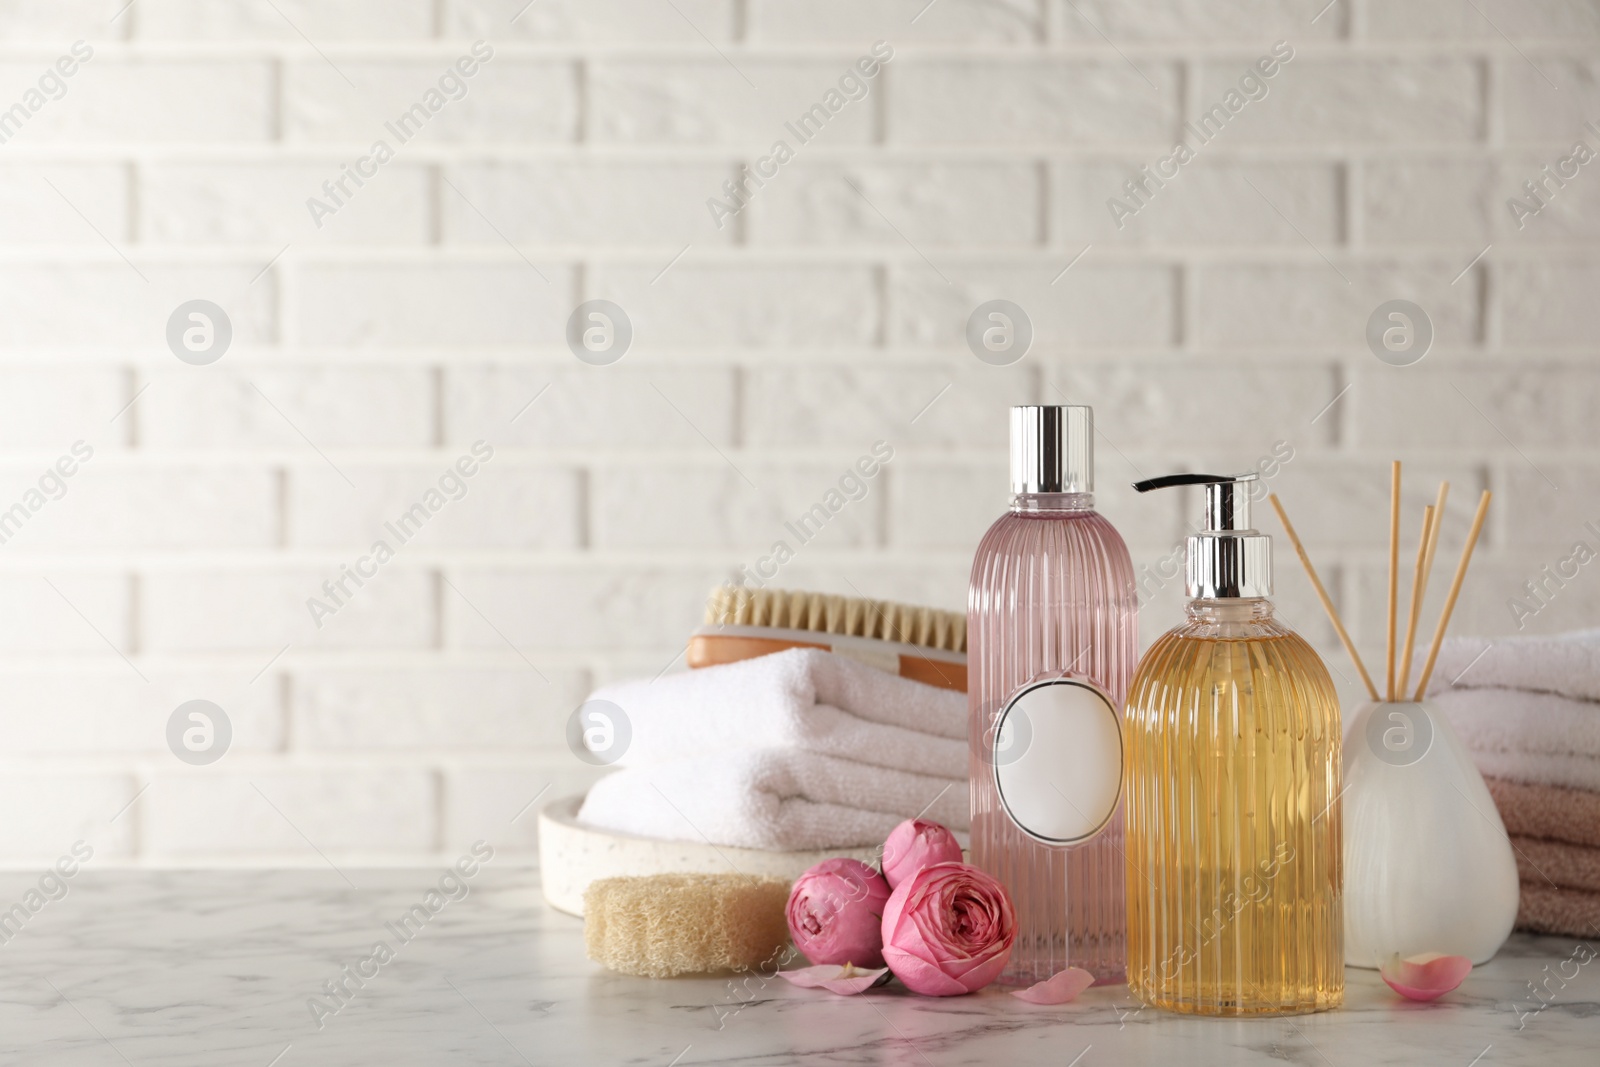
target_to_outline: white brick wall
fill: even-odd
[[[1147,566],[1172,552],[1195,498],[1138,499],[1128,481],[1185,467],[1247,468],[1285,442],[1294,452],[1276,480],[1369,657],[1381,641],[1387,460],[1406,459],[1413,512],[1449,476],[1453,550],[1479,486],[1498,494],[1457,631],[1509,631],[1507,599],[1600,521],[1599,406],[1600,162],[1590,163],[1520,228],[1505,203],[1581,140],[1600,150],[1600,0],[946,0],[367,0],[139,0],[0,0],[0,115],[35,88],[51,94],[0,146],[0,512],[82,439],[95,453],[0,549],[0,801],[0,864],[35,864],[85,836],[105,863],[400,863],[454,853],[479,836],[514,854],[534,848],[531,799],[579,790],[595,773],[565,751],[564,719],[596,682],[663,670],[681,650],[708,586],[758,558],[877,439],[896,450],[867,493],[782,571],[783,584],[961,606],[972,547],[1003,504],[1005,405],[1070,400],[1097,406],[1102,504]],[[1255,99],[1119,229],[1106,204],[1281,39],[1295,50]],[[495,453],[437,516],[319,629],[305,607],[481,438]],[[1379,364],[1362,341],[1371,310],[1394,297],[1422,303],[1438,332],[1433,352],[1409,369]],[[976,361],[962,339],[967,315],[993,297],[1021,303],[1036,328],[1032,352],[1006,369]],[[622,304],[634,324],[633,348],[613,367],[579,363],[563,343],[569,313],[596,297]],[[167,718],[191,698],[224,706],[234,737],[222,762],[187,767],[167,749]],[[164,341],[172,310],[199,297],[227,310],[233,346],[214,366],[179,363]],[[784,126],[818,101],[878,39],[895,55],[817,137],[799,145]],[[480,39],[495,52],[405,144],[385,129]],[[719,229],[705,201],[782,137],[796,153]],[[1350,675],[1289,553],[1279,554],[1281,610]],[[317,226],[305,204],[382,139],[396,154]],[[1528,627],[1594,624],[1600,576],[1585,569]],[[1149,591],[1146,640],[1173,623],[1182,592],[1171,582]],[[79,39],[94,48],[58,93],[39,78]]]

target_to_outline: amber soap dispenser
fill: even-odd
[[[1187,539],[1187,620],[1157,640],[1136,668],[1125,707],[1125,811],[1128,981],[1132,993],[1146,1003],[1184,1013],[1229,1016],[1306,1013],[1338,1007],[1343,1001],[1342,854],[1340,813],[1341,729],[1338,700],[1326,667],[1308,643],[1273,617],[1270,538],[1251,528],[1249,495],[1256,475],[1235,478],[1185,474],[1136,483],[1139,492],[1184,485],[1205,486],[1205,527]]]

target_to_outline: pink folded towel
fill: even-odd
[[[1541,885],[1600,894],[1600,849],[1512,834],[1510,838],[1516,855],[1520,881],[1525,885]]]
[[[1588,791],[1516,782],[1487,776],[1486,781],[1508,834],[1550,839],[1573,844],[1600,848],[1600,793]]]
[[[1522,884],[1518,916],[1516,922],[1517,928],[1536,932],[1593,938],[1600,929],[1600,893],[1558,888],[1542,882],[1538,884]]]

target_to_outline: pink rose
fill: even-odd
[[[849,964],[861,969],[883,968],[882,915],[891,890],[881,874],[856,859],[836,858],[819,862],[804,873],[794,884],[787,905],[787,921],[794,944],[812,964]]]
[[[933,997],[972,993],[993,981],[1006,966],[1017,933],[1014,907],[1003,885],[982,871],[962,863],[945,862],[922,868],[894,890],[884,911],[882,927],[884,960],[893,972],[912,991]]]
[[[882,865],[885,878],[892,889],[924,867],[943,862],[962,862],[963,856],[961,847],[951,832],[943,825],[930,821],[914,819],[902,822],[889,835],[884,845]]]

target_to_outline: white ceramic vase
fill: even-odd
[[[1515,856],[1492,798],[1469,753],[1435,705],[1425,702],[1366,703],[1354,718],[1345,737],[1343,794],[1345,959],[1348,966],[1375,968],[1397,953],[1402,957],[1429,952],[1467,957],[1476,965],[1489,961],[1510,933],[1518,910],[1519,886]]]

